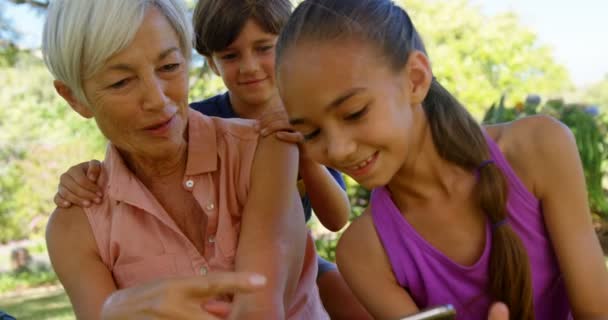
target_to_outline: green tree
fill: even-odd
[[[50,75],[39,58],[31,56],[22,56],[14,67],[4,67],[0,75],[0,124],[0,242],[27,237],[42,231],[49,213],[53,210],[52,197],[55,192],[59,175],[71,165],[94,157],[101,158],[105,143],[93,122],[82,119],[55,93]]]
[[[590,86],[587,90],[585,90],[583,101],[592,104],[597,105],[604,113],[608,113],[608,73],[603,80]]]
[[[468,0],[403,0],[399,2],[407,9],[424,40],[433,65],[434,74],[444,86],[453,93],[475,116],[480,117],[485,109],[506,93],[508,98],[520,100],[530,93],[536,93],[545,96],[555,96],[571,90],[571,85],[568,74],[564,67],[556,63],[549,47],[540,45],[536,34],[523,26],[515,15],[510,13],[493,16],[483,15],[478,7],[472,6]]]

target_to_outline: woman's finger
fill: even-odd
[[[261,289],[266,283],[266,279],[263,275],[249,273],[227,272],[217,272],[204,276],[200,276],[193,279],[181,279],[183,288],[191,295],[201,298],[208,298],[223,294],[231,294],[241,292],[250,292]]]

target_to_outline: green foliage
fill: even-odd
[[[564,67],[556,63],[549,48],[540,45],[536,34],[522,26],[514,14],[504,14],[493,16],[484,16],[478,8],[472,5],[466,0],[438,0],[434,1],[418,0],[399,1],[408,11],[424,40],[433,65],[433,71],[438,80],[451,92],[476,116],[480,118],[485,108],[506,92],[511,97],[520,97],[532,92],[550,96],[569,91],[571,87],[568,74]]]
[[[70,302],[64,291],[55,289],[55,290],[44,291],[32,293],[26,292],[21,296],[0,300],[0,309],[7,312],[20,320],[71,320],[75,319]]]
[[[0,244],[9,240],[25,238],[42,232],[48,216],[54,207],[52,200],[58,182],[58,178],[70,165],[93,158],[100,158],[103,153],[105,142],[92,121],[86,121],[75,113],[55,92],[50,75],[39,59],[29,56],[23,58],[13,67],[3,69],[0,75],[0,120],[0,224]]]
[[[583,101],[587,101],[592,104],[597,105],[604,113],[608,113],[608,75],[606,75],[604,79],[597,83],[592,85],[585,90],[584,94]]]
[[[606,192],[603,187],[602,180],[606,173],[606,164],[608,160],[608,141],[606,137],[608,122],[605,115],[598,114],[597,110],[589,106],[574,104],[566,104],[561,100],[551,100],[543,105],[531,102],[523,103],[518,103],[515,107],[509,108],[505,106],[504,96],[498,105],[493,105],[484,116],[484,123],[495,123],[511,121],[522,117],[541,113],[550,115],[558,119],[569,127],[575,137],[586,180],[590,206],[592,211],[599,213],[608,219],[608,202],[606,198]]]
[[[25,272],[0,274],[0,293],[7,293],[18,289],[22,289],[42,286],[43,285],[55,284],[59,282],[56,275],[52,270],[46,269],[42,269],[29,272]]]

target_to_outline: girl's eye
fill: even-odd
[[[366,114],[368,109],[366,105],[365,107],[364,107],[358,111],[350,114],[345,117],[344,119],[347,120],[357,120],[359,119]]]
[[[161,67],[161,71],[169,72],[177,70],[180,65],[179,63],[175,63],[171,64],[164,65]]]
[[[109,88],[114,89],[119,89],[127,85],[129,81],[129,79],[127,78],[125,79],[123,79],[110,85]]]
[[[303,134],[304,140],[305,141],[309,141],[313,139],[319,135],[320,131],[321,130],[317,129],[312,132],[307,134]]]

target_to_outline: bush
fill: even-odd
[[[528,96],[525,103],[519,103],[513,107],[505,107],[504,102],[504,95],[497,105],[492,105],[484,117],[484,122],[488,124],[511,121],[523,117],[536,114],[547,114],[556,118],[569,127],[575,137],[581,161],[583,166],[588,192],[589,202],[591,211],[600,214],[604,219],[608,218],[608,202],[606,198],[606,192],[603,187],[602,182],[606,172],[608,161],[608,141],[606,137],[608,122],[605,115],[600,114],[597,107],[580,104],[567,104],[560,100],[549,100],[543,106],[540,102],[540,96]]]

